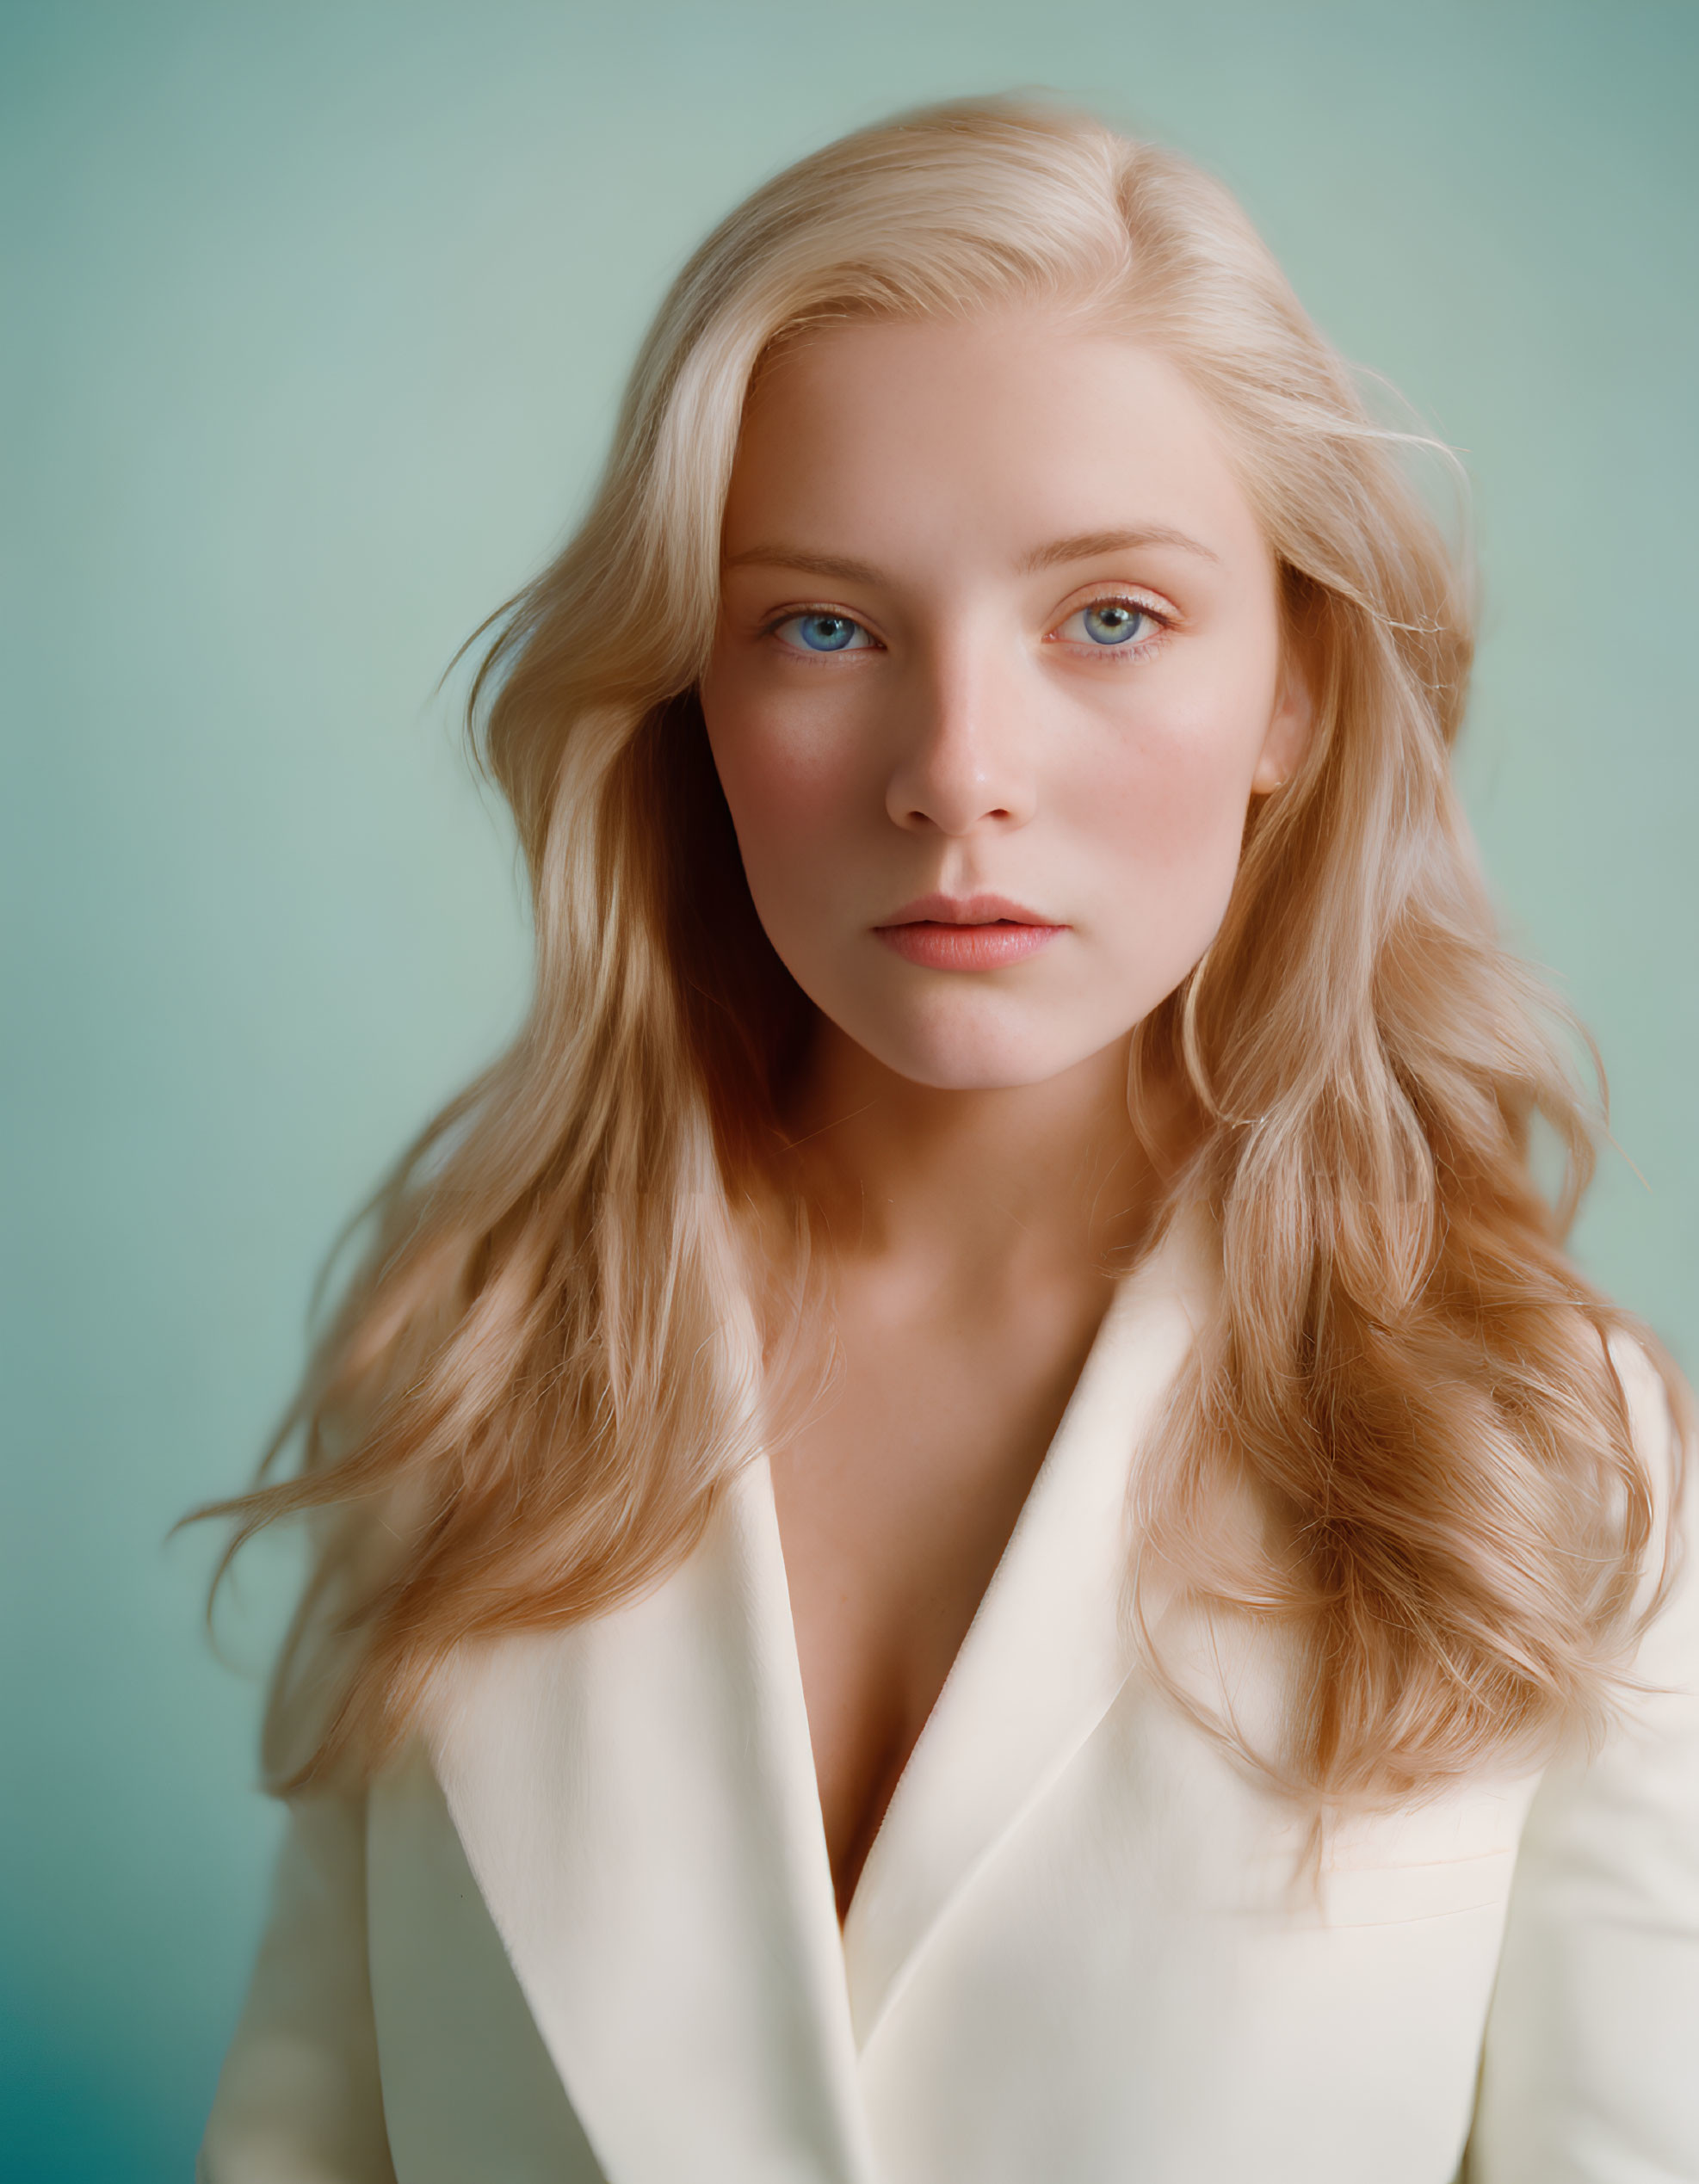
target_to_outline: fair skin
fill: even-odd
[[[972,320],[851,324],[807,337],[763,373],[747,406],[725,519],[722,622],[701,693],[708,734],[763,929],[820,1016],[793,1115],[801,1177],[831,1255],[838,1369],[773,1457],[774,1484],[829,1853],[843,1916],[879,1823],[1006,1543],[1126,1258],[1148,1224],[1158,1183],[1127,1114],[1130,1032],[1195,966],[1226,911],[1251,800],[1278,787],[1304,753],[1309,703],[1282,647],[1275,565],[1210,413],[1173,364],[1130,337],[1054,312],[1005,307]]]

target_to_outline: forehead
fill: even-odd
[[[1265,561],[1262,535],[1214,415],[1177,367],[1152,345],[1060,311],[1008,308],[961,320],[859,321],[812,332],[793,342],[761,373],[747,404],[726,514],[726,552],[735,553],[769,534],[790,538],[831,529],[832,546],[845,552],[949,531],[961,548],[973,543],[988,556],[1036,538],[1160,525],[1201,536],[1223,559]]]

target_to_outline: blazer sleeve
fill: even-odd
[[[364,1798],[337,1795],[305,1798],[292,1808],[275,1880],[270,1915],[244,2007],[222,2070],[197,2164],[197,2184],[394,2184],[383,2111],[368,1965]]]
[[[1611,1343],[1639,1447],[1652,1475],[1663,1525],[1679,1515],[1678,1564],[1672,1589],[1641,1640],[1634,1666],[1637,1684],[1603,1747],[1592,1757],[1554,1765],[1535,1794],[1519,1852],[1500,1965],[1486,2036],[1476,2118],[1464,2174],[1468,2184],[1691,2184],[1699,2178],[1699,1587],[1692,1479],[1677,1510],[1675,1434],[1662,1382],[1640,1348],[1620,1338]]]

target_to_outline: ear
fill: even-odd
[[[1264,796],[1282,786],[1301,764],[1308,750],[1313,731],[1314,707],[1310,679],[1294,646],[1282,646],[1282,664],[1274,706],[1252,779],[1252,793]]]

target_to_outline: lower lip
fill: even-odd
[[[1066,927],[1002,921],[981,924],[955,925],[925,921],[874,929],[879,939],[907,961],[924,967],[952,971],[981,971],[998,968],[1029,958],[1067,930]]]

